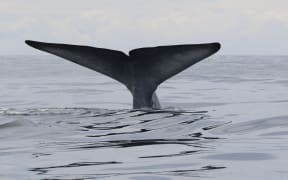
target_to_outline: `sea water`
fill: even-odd
[[[123,85],[105,76],[80,66],[53,56],[0,56],[0,180],[77,179],[101,179],[114,180],[129,179],[133,180],[208,179],[230,180],[251,179],[255,180],[288,179],[288,56],[213,56],[197,64],[160,85],[157,91],[163,110],[159,111],[143,111],[131,110],[132,97]]]

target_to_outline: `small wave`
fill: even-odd
[[[84,174],[79,179],[100,177],[142,175],[140,174],[167,175],[177,175],[185,174],[191,176],[203,171],[210,170],[223,169],[224,167],[211,164],[199,164],[191,165],[179,166],[173,162],[173,158],[193,158],[193,156],[214,149],[209,144],[221,138],[210,134],[209,131],[223,125],[223,122],[211,121],[206,111],[189,111],[177,109],[149,110],[111,110],[92,108],[56,108],[6,109],[2,108],[0,111],[0,116],[6,119],[7,123],[0,126],[2,128],[15,127],[13,137],[9,137],[9,134],[5,133],[3,144],[10,148],[14,148],[13,152],[31,154],[30,163],[28,170],[38,176],[49,179],[62,178],[66,179],[70,177],[67,173],[72,171],[78,174],[71,177],[76,178],[80,173]],[[159,158],[166,159],[170,164],[170,166],[156,163]],[[138,167],[141,169],[129,170],[129,166],[134,163],[133,167]],[[104,172],[88,175],[83,172]],[[34,125],[28,127],[22,124],[28,122]],[[152,169],[140,170],[144,167],[151,167]],[[18,144],[17,146],[12,146],[10,142]],[[41,160],[41,165],[36,163]],[[9,153],[12,159],[13,153]],[[161,168],[156,171],[155,167]],[[163,150],[157,151],[158,148]]]

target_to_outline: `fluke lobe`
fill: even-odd
[[[128,55],[120,51],[86,46],[63,44],[47,43],[28,40],[25,43],[37,49],[50,53],[68,60],[106,75],[120,82],[126,86],[133,96],[133,109],[160,109],[160,105],[155,91],[160,84],[169,78],[198,62],[217,52],[221,47],[220,43],[195,44],[179,45],[148,47],[131,50]]]

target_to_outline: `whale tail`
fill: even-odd
[[[160,106],[155,91],[160,84],[169,78],[198,62],[215,53],[220,49],[220,44],[218,43],[183,45],[162,46],[142,48],[131,50],[128,55],[120,51],[86,46],[71,45],[65,44],[46,43],[27,40],[26,43],[35,48],[50,53],[68,60],[106,75],[124,84],[130,91],[133,97],[133,108],[137,109],[142,108],[149,108],[158,109]]]

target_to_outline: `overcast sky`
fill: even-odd
[[[288,0],[283,0],[0,0],[0,54],[44,54],[23,44],[25,39],[52,42],[78,44],[122,50],[126,52],[130,49],[146,46],[151,46],[175,44],[188,44],[210,42],[221,42],[222,46],[221,54],[247,55],[251,54],[276,55],[288,55],[288,22]]]

